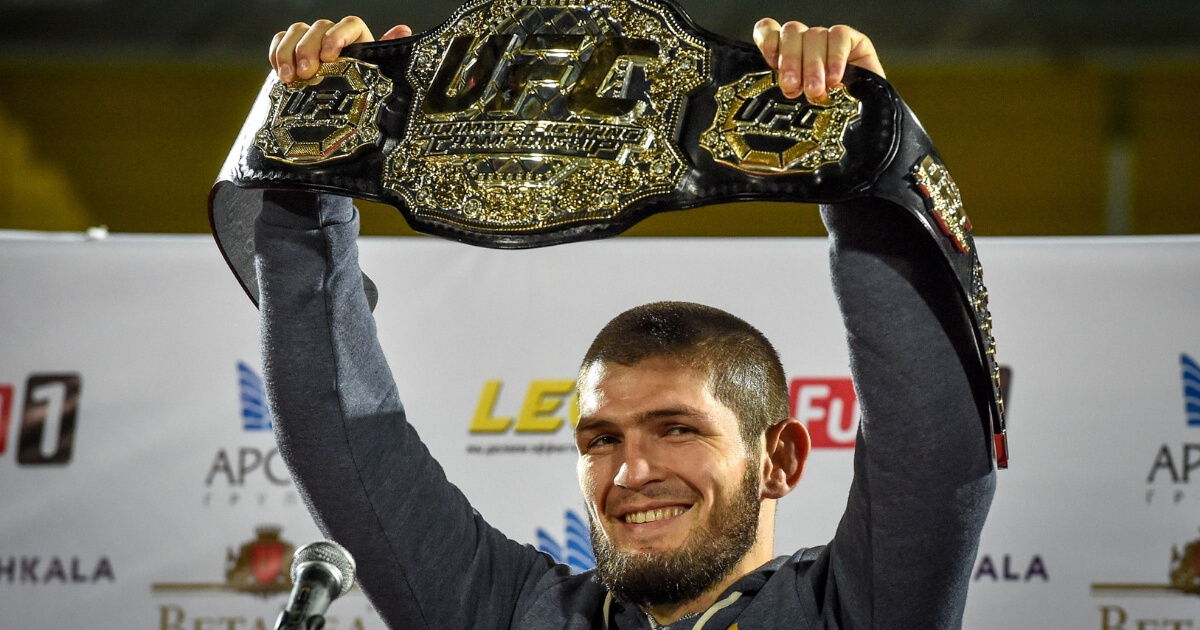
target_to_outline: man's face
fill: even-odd
[[[710,393],[704,373],[671,359],[651,357],[633,366],[596,365],[585,375],[580,388],[580,421],[576,431],[581,489],[588,505],[599,575],[616,595],[642,605],[678,603],[695,598],[725,577],[755,542],[759,511],[759,462],[749,457],[734,413]]]

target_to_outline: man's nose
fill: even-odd
[[[615,485],[632,490],[636,490],[653,481],[661,481],[661,471],[650,450],[629,440],[625,445],[624,451],[625,457],[614,480]]]

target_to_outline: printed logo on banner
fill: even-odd
[[[299,506],[299,501],[288,471],[274,443],[271,431],[272,425],[261,376],[243,360],[237,363],[237,396],[240,412],[239,423],[245,440],[239,445],[220,447],[214,455],[204,477],[205,492],[201,501],[206,506],[222,505],[235,508],[274,505]]]
[[[278,602],[266,603],[266,601],[290,592],[293,586],[290,571],[295,545],[281,537],[282,528],[275,525],[261,525],[255,529],[255,538],[240,544],[235,552],[232,546],[226,549],[224,582],[160,582],[151,584],[151,591],[156,597],[191,596],[199,594],[230,594],[240,596],[248,595],[264,600],[261,616],[256,619],[247,618],[244,613],[226,614],[221,611],[222,602],[198,604],[190,602],[187,608],[180,602],[161,603],[158,607],[159,630],[169,630],[189,628],[274,628],[274,621],[282,604]],[[364,628],[363,619],[355,617],[347,625],[340,625],[337,619],[327,618],[327,630],[339,628]]]
[[[33,585],[114,583],[116,580],[112,562],[107,556],[102,555],[95,558],[73,556],[67,557],[59,556],[23,555],[21,556],[0,556],[0,585]]]
[[[1181,353],[1180,358],[1182,372],[1184,401],[1186,420],[1188,425],[1193,427],[1200,426],[1200,365],[1191,357],[1185,353]]]
[[[1147,505],[1167,503],[1178,505],[1193,497],[1187,491],[1193,479],[1200,475],[1200,441],[1185,440],[1175,443],[1163,442],[1154,454],[1147,478],[1149,487],[1146,491],[1145,500]],[[1200,364],[1188,353],[1180,353],[1179,360],[1182,386],[1183,428],[1200,428]],[[1158,492],[1165,489],[1169,492]]]
[[[271,431],[273,427],[267,404],[267,397],[263,380],[256,371],[243,361],[239,361],[237,366],[239,382],[242,418],[244,428],[248,431]]]
[[[1159,583],[1127,583],[1117,582],[1092,584],[1091,591],[1094,597],[1107,598],[1126,597],[1200,596],[1200,537],[1184,544],[1182,552],[1177,544],[1172,546],[1170,563],[1165,572],[1166,581]],[[1164,618],[1161,614],[1143,614],[1141,610],[1131,614],[1126,607],[1119,605],[1105,605],[1100,608],[1102,628],[1117,630],[1124,627],[1127,622],[1132,627],[1193,628],[1193,620]]]
[[[0,384],[0,455],[3,455],[7,449],[7,439],[9,432],[13,398],[13,389],[11,385],[4,384]]]
[[[240,545],[236,555],[233,548],[227,548],[226,557],[225,581],[221,583],[156,583],[152,585],[152,593],[236,592],[265,598],[276,594],[289,592],[292,587],[290,568],[295,546],[280,536],[282,528],[274,525],[262,525],[255,529],[256,537]]]
[[[585,520],[572,510],[568,509],[565,513],[565,534],[563,544],[559,544],[557,540],[543,528],[537,528],[536,533],[538,544],[538,550],[547,553],[558,563],[567,565],[573,574],[577,574],[595,568],[596,562],[592,548],[590,536],[590,529]]]
[[[1027,559],[1023,556],[1012,554],[996,554],[982,553],[978,559],[973,577],[973,581],[1005,582],[1009,583],[1018,582],[1025,583],[1035,581],[1049,582],[1050,578],[1044,559],[1040,554],[1033,554]]]
[[[14,386],[10,384],[0,384],[0,456],[8,451],[10,430],[16,430],[16,459],[18,464],[24,466],[64,465],[70,462],[74,451],[76,428],[82,385],[81,376],[77,373],[54,373],[50,374],[32,374],[26,380],[22,410],[18,422],[13,422],[13,410],[16,399]]]
[[[482,438],[468,443],[466,451],[468,455],[547,455],[577,452],[571,433],[579,421],[578,400],[573,379],[535,379],[526,386],[515,388],[520,394],[504,396],[505,386],[500,379],[485,381],[469,426],[471,438]],[[565,438],[561,437],[564,427],[568,430]],[[518,395],[522,401],[518,404],[514,401]]]
[[[856,394],[851,377],[834,378],[795,378],[790,381],[789,388],[791,415],[807,427],[810,434],[812,449],[837,449],[854,447],[860,416]]]

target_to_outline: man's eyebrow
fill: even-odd
[[[704,414],[692,407],[685,405],[678,405],[652,410],[639,415],[635,420],[635,424],[642,425],[663,419],[680,417],[703,418]],[[578,424],[575,428],[575,432],[578,433],[583,430],[594,430],[598,428],[605,428],[616,427],[617,423],[606,418],[590,416],[581,418]]]
[[[575,428],[575,433],[577,434],[583,430],[593,430],[597,428],[604,428],[616,426],[614,422],[606,419],[588,416],[581,417]]]
[[[684,405],[667,407],[650,411],[643,414],[637,419],[637,424],[644,424],[658,419],[678,417],[703,417],[703,414],[694,408]]]

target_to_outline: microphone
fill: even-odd
[[[349,552],[341,546],[331,541],[318,541],[303,546],[294,553],[291,569],[291,576],[294,586],[287,605],[278,618],[274,630],[322,630],[325,625],[324,613],[334,599],[348,592],[354,584],[355,562]]]

